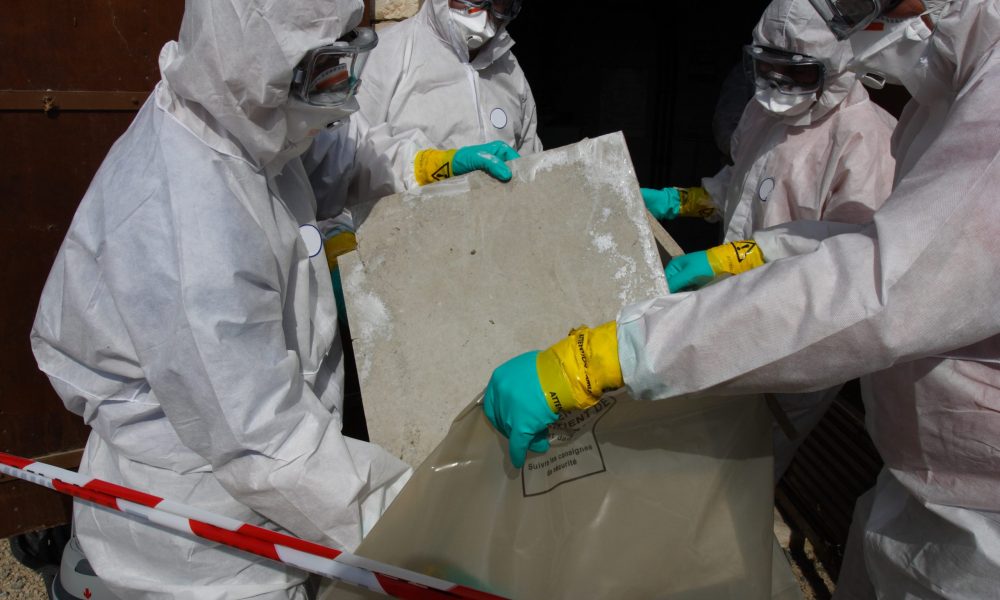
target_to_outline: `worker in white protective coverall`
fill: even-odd
[[[957,0],[946,5],[916,0],[865,3],[833,0],[813,1],[838,37],[850,39],[866,68],[905,85],[912,95],[893,136],[897,168],[895,190],[869,224],[858,226],[795,222],[755,234],[768,264],[693,293],[672,294],[623,308],[617,319],[594,329],[581,328],[546,351],[525,353],[497,367],[487,387],[483,408],[498,430],[509,437],[512,464],[522,466],[527,450],[548,450],[547,426],[558,418],[557,411],[590,407],[602,390],[627,386],[636,398],[663,401],[693,393],[720,395],[819,389],[862,374],[869,430],[886,465],[874,489],[859,501],[837,591],[838,598],[942,598],[968,600],[996,597],[1000,584],[1000,308],[1000,285],[995,258],[1000,252],[1000,109],[1000,4],[994,0]],[[900,29],[893,19],[925,13]]]
[[[710,265],[716,255],[734,252],[732,243],[747,244],[757,230],[800,219],[866,224],[891,192],[895,163],[889,146],[895,119],[871,101],[857,74],[848,69],[854,58],[849,41],[837,39],[808,0],[777,0],[768,6],[752,34],[754,43],[745,47],[747,76],[755,82],[755,100],[748,103],[733,137],[732,148],[734,162],[696,188],[642,189],[648,209],[659,219],[672,219],[679,215],[707,217],[711,221],[724,217],[725,244],[707,251],[692,253],[673,259],[665,270],[670,290],[695,289],[715,276]],[[840,388],[839,384],[823,391],[800,394],[778,394],[778,402],[794,426],[794,440],[776,426],[774,436],[776,480],[786,470],[803,438],[815,427]]]
[[[359,93],[360,110],[352,117],[350,133],[359,147],[351,198],[369,200],[477,169],[506,182],[512,174],[504,161],[543,150],[537,135],[536,108],[532,92],[512,50],[514,43],[506,28],[519,12],[522,0],[427,0],[416,15],[384,30],[378,47],[371,54]],[[464,164],[477,155],[488,159],[478,165]],[[316,145],[321,147],[326,138],[322,135]]]
[[[537,134],[536,108],[532,92],[512,50],[514,43],[506,27],[520,13],[522,0],[427,0],[416,15],[384,30],[369,58],[358,94],[360,108],[347,127],[321,132],[303,159],[311,175],[320,204],[349,205],[378,198],[479,169],[502,182],[512,178],[507,161],[543,149]],[[333,281],[342,318],[346,315],[337,257],[356,248],[353,218],[348,211],[335,217],[325,229],[327,256],[333,268]],[[351,177],[341,176],[348,169]]]
[[[159,57],[162,79],[127,131],[113,146],[81,203],[46,283],[31,336],[36,359],[67,406],[92,427],[80,472],[251,523],[280,528],[302,537],[351,551],[405,482],[409,468],[380,448],[341,435],[342,361],[330,276],[317,223],[317,205],[299,156],[324,126],[346,119],[357,106],[354,94],[364,57],[376,41],[373,30],[352,30],[363,14],[362,0],[187,1],[178,41],[166,44]],[[304,598],[302,571],[167,531],[84,502],[75,504],[75,533],[98,576],[121,598]]]

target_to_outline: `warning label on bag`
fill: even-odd
[[[557,422],[550,426],[550,450],[543,455],[530,455],[522,470],[522,482],[524,497],[533,496],[545,493],[560,485],[605,471],[605,464],[594,429],[598,422],[615,405],[615,398],[605,397],[586,411],[574,411],[562,414]]]

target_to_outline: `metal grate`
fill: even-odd
[[[775,503],[794,533],[792,553],[805,553],[801,547],[804,539],[808,539],[823,566],[835,581],[839,572],[856,499],[874,485],[882,464],[877,451],[864,426],[864,412],[857,380],[846,384],[822,420],[804,441],[776,490]]]

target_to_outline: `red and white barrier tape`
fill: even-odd
[[[363,587],[393,597],[417,600],[464,598],[476,600],[493,600],[501,597],[345,552],[152,495],[43,463],[0,452],[0,472],[33,483],[134,516],[181,533],[195,536],[232,547],[313,573]]]

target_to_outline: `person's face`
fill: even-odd
[[[819,68],[805,69],[789,65],[776,64],[764,62],[757,63],[757,72],[766,78],[773,77],[776,79],[784,79],[791,83],[806,86],[814,86],[818,85],[819,75]]]
[[[922,19],[929,29],[933,29],[935,24],[929,15],[922,14],[927,10],[923,0],[904,0],[892,10],[884,14],[891,18],[907,18],[922,15]]]
[[[923,13],[926,9],[922,0],[904,0],[899,4],[885,15],[894,18],[905,18],[915,16]]]
[[[493,22],[494,26],[498,25],[491,11],[487,10],[486,6],[478,8],[470,6],[458,0],[449,0],[449,8],[461,11],[467,15],[474,16],[482,12],[486,12],[489,20]]]

